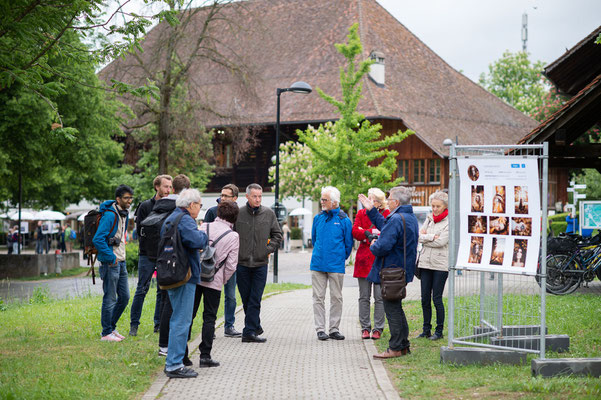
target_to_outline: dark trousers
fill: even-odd
[[[448,271],[441,271],[426,269],[421,269],[422,273],[421,278],[421,302],[423,314],[423,332],[431,332],[432,325],[431,324],[432,310],[431,303],[433,302],[436,309],[436,327],[435,332],[442,336],[445,316],[445,311],[442,298],[444,289],[448,276]]]
[[[256,333],[260,328],[260,315],[261,301],[267,279],[268,265],[250,268],[242,265],[237,265],[237,283],[245,314],[245,325],[242,334],[248,336]]]
[[[138,265],[138,282],[131,306],[130,321],[131,326],[139,326],[144,300],[149,290],[156,263],[144,255],[140,255]],[[160,313],[162,297],[163,293],[167,293],[157,287],[155,310],[154,317],[154,326],[158,327],[160,323]]]
[[[169,333],[170,328],[169,328],[171,316],[173,311],[169,298],[170,297],[166,295],[162,296],[162,300],[161,309],[162,309],[160,321],[159,340],[159,347],[168,347]]]
[[[199,346],[200,354],[200,358],[211,358],[211,351],[213,343],[213,339],[215,330],[215,323],[221,296],[221,291],[198,285],[197,284],[194,302],[192,322],[188,339],[190,341],[191,335],[192,325],[196,316],[201,300],[203,300],[203,322],[202,327],[201,342]]]
[[[386,317],[387,318],[390,332],[389,349],[393,351],[399,351],[411,347],[408,339],[409,329],[406,317],[402,305],[402,300],[395,300],[393,301],[383,300]]]

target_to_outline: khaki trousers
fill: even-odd
[[[329,282],[330,290],[329,333],[338,332],[341,319],[343,301],[342,290],[344,279],[344,273],[331,273],[316,271],[312,271],[313,305],[314,317],[316,332],[325,331],[325,297],[326,289]]]

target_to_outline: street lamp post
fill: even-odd
[[[285,92],[289,92],[307,94],[311,93],[312,89],[310,85],[302,81],[294,82],[289,88],[277,88],[276,92],[277,94],[276,132],[276,166],[275,189],[275,212],[279,222],[280,222],[281,216],[279,197],[279,153],[280,131],[280,95]],[[279,246],[274,253],[274,259],[273,282],[278,283],[278,256]]]

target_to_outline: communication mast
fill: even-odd
[[[525,53],[527,50],[528,28],[528,17],[527,13],[523,13],[522,18],[522,26],[521,37],[523,44],[522,49]]]

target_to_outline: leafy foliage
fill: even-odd
[[[358,33],[358,24],[354,24],[349,30],[346,43],[336,44],[336,48],[347,59],[346,66],[340,68],[340,81],[342,89],[342,99],[338,100],[317,88],[320,97],[335,107],[341,118],[330,126],[321,125],[316,129],[310,128],[304,131],[297,131],[300,141],[310,148],[313,156],[312,167],[314,176],[327,177],[327,183],[337,187],[341,193],[341,201],[350,208],[351,216],[357,193],[364,192],[371,187],[379,187],[385,190],[398,184],[400,179],[392,180],[392,176],[397,167],[396,160],[397,152],[390,149],[391,145],[400,142],[413,132],[408,130],[382,137],[380,124],[373,124],[357,111],[358,103],[362,96],[362,80],[373,62],[372,60],[356,61],[362,53],[362,47]]]
[[[91,199],[110,198],[113,192],[112,182],[120,173],[119,164],[123,156],[122,146],[112,139],[122,134],[119,125],[119,121],[115,116],[121,109],[120,104],[108,97],[103,91],[94,88],[100,85],[95,75],[93,58],[88,57],[86,61],[75,62],[59,50],[76,48],[85,49],[77,32],[67,32],[62,37],[62,41],[56,47],[57,51],[47,55],[46,62],[55,73],[45,75],[40,83],[47,89],[44,96],[37,94],[20,82],[15,82],[0,91],[0,177],[4,183],[0,188],[0,200],[8,200],[14,204],[18,201],[18,175],[22,174],[24,203],[41,207],[52,206],[59,209],[70,203],[77,202],[83,198]],[[67,71],[75,80],[64,77]],[[56,111],[61,109],[61,116],[59,121]]]
[[[543,98],[546,96],[549,84],[542,74],[544,63],[540,61],[530,62],[528,53],[524,52],[512,53],[506,50],[500,59],[489,65],[489,70],[488,75],[482,73],[479,80],[480,85],[490,92],[522,112],[528,115],[532,115],[535,110],[543,107]]]

